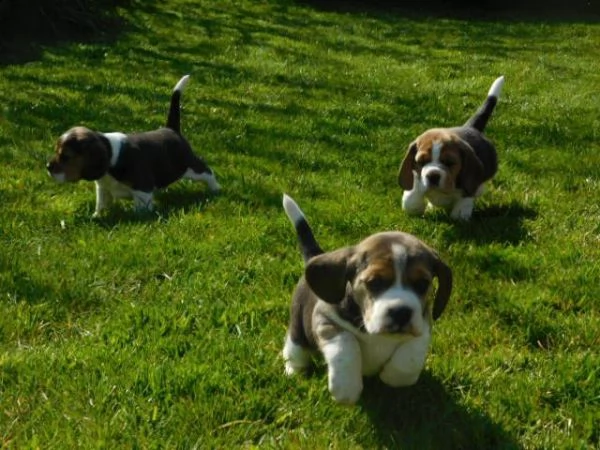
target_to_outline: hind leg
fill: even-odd
[[[198,173],[193,170],[188,168],[186,172],[184,173],[183,177],[197,181],[202,181],[206,183],[211,191],[218,192],[221,188],[214,175],[212,172],[206,172]]]
[[[134,208],[136,212],[153,211],[153,192],[146,192],[133,189],[131,193],[134,201]]]
[[[182,177],[198,181],[202,181],[206,183],[211,191],[218,192],[221,188],[217,181],[213,171],[199,158],[195,158],[195,159],[190,165]]]
[[[298,344],[294,343],[289,334],[287,334],[283,352],[282,352],[285,363],[285,373],[290,376],[295,374],[304,372],[310,366],[311,360],[311,352],[307,349]]]

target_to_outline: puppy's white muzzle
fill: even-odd
[[[413,291],[412,291],[399,286],[391,288],[374,300],[371,313],[369,319],[365,321],[365,327],[368,333],[373,334],[390,334],[406,336],[407,335],[420,336],[423,332],[423,312],[420,300]]]
[[[446,184],[446,173],[444,169],[437,164],[431,164],[423,167],[421,174],[422,183],[427,190],[432,189],[436,189],[440,188]]]

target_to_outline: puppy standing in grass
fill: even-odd
[[[118,132],[106,133],[97,132],[81,126],[75,127],[64,133],[57,142],[55,155],[47,165],[48,172],[57,182],[76,182],[80,180],[96,181],[96,205],[94,215],[96,217],[117,198],[133,198],[136,210],[153,210],[153,192],[157,189],[163,188],[183,177],[206,182],[212,191],[218,191],[220,187],[213,172],[203,160],[194,154],[190,145],[180,132],[180,96],[189,79],[189,74],[180,79],[173,90],[166,127],[151,131],[133,134],[126,134]]]
[[[432,205],[450,209],[452,218],[467,220],[471,217],[474,206],[474,199],[483,193],[484,183],[492,178],[497,170],[497,155],[495,147],[482,133],[495,107],[504,82],[504,77],[499,77],[491,86],[486,100],[480,108],[462,127],[430,129],[421,135],[410,145],[399,170],[398,182],[404,190],[402,206],[407,213],[418,215],[425,213],[426,200]]]
[[[384,232],[372,235],[356,245],[325,253],[319,246],[301,210],[291,198],[284,194],[283,205],[286,213],[296,230],[305,263],[305,271],[297,286],[293,296],[290,322],[283,351],[286,374],[291,375],[305,370],[310,364],[313,351],[318,349],[323,355],[328,367],[328,387],[335,400],[340,403],[353,404],[358,400],[363,388],[363,376],[378,375],[383,382],[391,386],[408,386],[416,382],[424,366],[430,340],[433,321],[439,318],[449,299],[452,287],[452,272],[433,250],[413,236],[402,232]],[[437,291],[432,302],[429,295],[434,277],[438,279]]]

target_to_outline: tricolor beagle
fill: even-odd
[[[399,170],[398,181],[403,190],[402,208],[409,214],[424,214],[427,199],[430,205],[443,207],[451,211],[451,218],[467,220],[471,217],[474,205],[474,199],[483,193],[484,183],[492,178],[497,170],[497,156],[495,147],[482,133],[494,109],[504,82],[504,77],[499,77],[491,86],[486,100],[480,108],[462,127],[430,129],[421,135],[410,145]]]
[[[58,139],[54,156],[47,165],[48,172],[57,182],[76,182],[80,180],[96,181],[96,200],[94,218],[116,198],[126,197],[133,198],[136,209],[153,209],[153,190],[163,188],[183,177],[206,182],[212,191],[218,191],[220,187],[213,172],[203,160],[194,154],[190,145],[180,132],[180,96],[189,79],[187,74],[178,82],[173,90],[166,127],[151,131],[133,134],[96,132],[81,126],[71,128]]]
[[[283,205],[286,213],[296,229],[305,264],[305,271],[297,286],[292,299],[290,321],[283,352],[286,374],[291,375],[305,370],[310,364],[313,351],[319,349],[328,365],[328,387],[336,402],[352,404],[358,400],[363,387],[363,376],[378,375],[383,382],[391,386],[408,386],[416,382],[424,366],[430,340],[433,321],[439,318],[449,299],[452,287],[452,272],[434,251],[412,235],[400,232],[385,232],[374,234],[356,245],[325,253],[319,246],[301,210],[291,198],[284,194]],[[434,276],[438,279],[437,291],[433,300],[428,295],[432,288]]]

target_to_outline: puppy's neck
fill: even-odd
[[[104,137],[108,140],[111,148],[111,154],[110,167],[114,167],[117,163],[120,155],[120,153],[127,136],[123,133],[119,132],[112,132],[108,133],[102,133]]]

